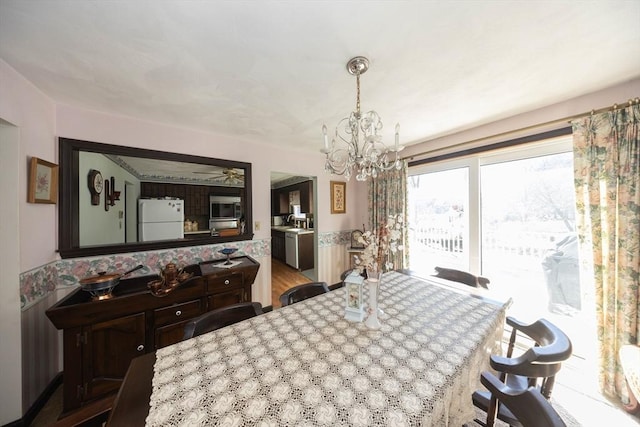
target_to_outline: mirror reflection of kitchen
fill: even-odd
[[[79,199],[79,247],[137,242],[163,241],[181,239],[194,239],[212,236],[226,237],[242,234],[246,225],[244,221],[244,173],[242,169],[151,159],[110,155],[81,151],[79,155],[80,186]],[[105,184],[98,195],[96,189],[86,187],[86,178],[100,174]],[[118,191],[118,199],[105,193]]]
[[[271,199],[272,291],[275,298],[288,287],[317,280],[317,235],[315,228],[315,222],[317,201],[316,192],[316,178],[311,176],[303,176],[281,172],[271,172]]]

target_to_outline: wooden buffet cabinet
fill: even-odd
[[[185,267],[185,271],[191,272],[195,275],[162,297],[155,296],[148,290],[147,283],[159,276],[147,276],[121,280],[114,290],[112,298],[93,302],[89,294],[79,288],[48,309],[46,314],[57,329],[63,330],[63,416],[90,402],[117,392],[123,380],[131,360],[136,357],[182,340],[184,325],[190,320],[210,310],[241,302],[251,301],[251,288],[260,264],[248,255],[231,259],[240,262],[230,268],[220,268],[225,260],[211,261]]]

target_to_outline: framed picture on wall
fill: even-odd
[[[58,165],[43,160],[33,156],[30,161],[30,165],[28,185],[28,196],[27,201],[30,203],[44,203],[55,204],[57,200],[58,184]]]
[[[346,213],[346,182],[330,181],[331,201],[331,214],[341,214]]]

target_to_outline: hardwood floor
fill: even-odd
[[[297,285],[311,282],[312,280],[302,274],[297,270],[274,258],[272,258],[272,263],[271,267],[272,273],[272,304],[274,309],[280,307],[279,296],[285,291]]]

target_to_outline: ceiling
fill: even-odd
[[[154,182],[205,185],[235,187],[244,187],[244,169],[228,168],[211,165],[137,157],[106,155],[111,160],[141,181]]]
[[[394,123],[400,122],[400,144],[409,145],[498,120],[612,86],[640,76],[640,1],[418,1],[141,1],[0,0],[0,57],[57,103],[156,121],[298,150],[319,150],[323,143],[321,128],[324,122],[330,128],[355,108],[355,79],[344,68],[351,56],[367,56],[372,64],[362,78],[362,110],[377,110],[386,125],[382,135],[393,144]]]

